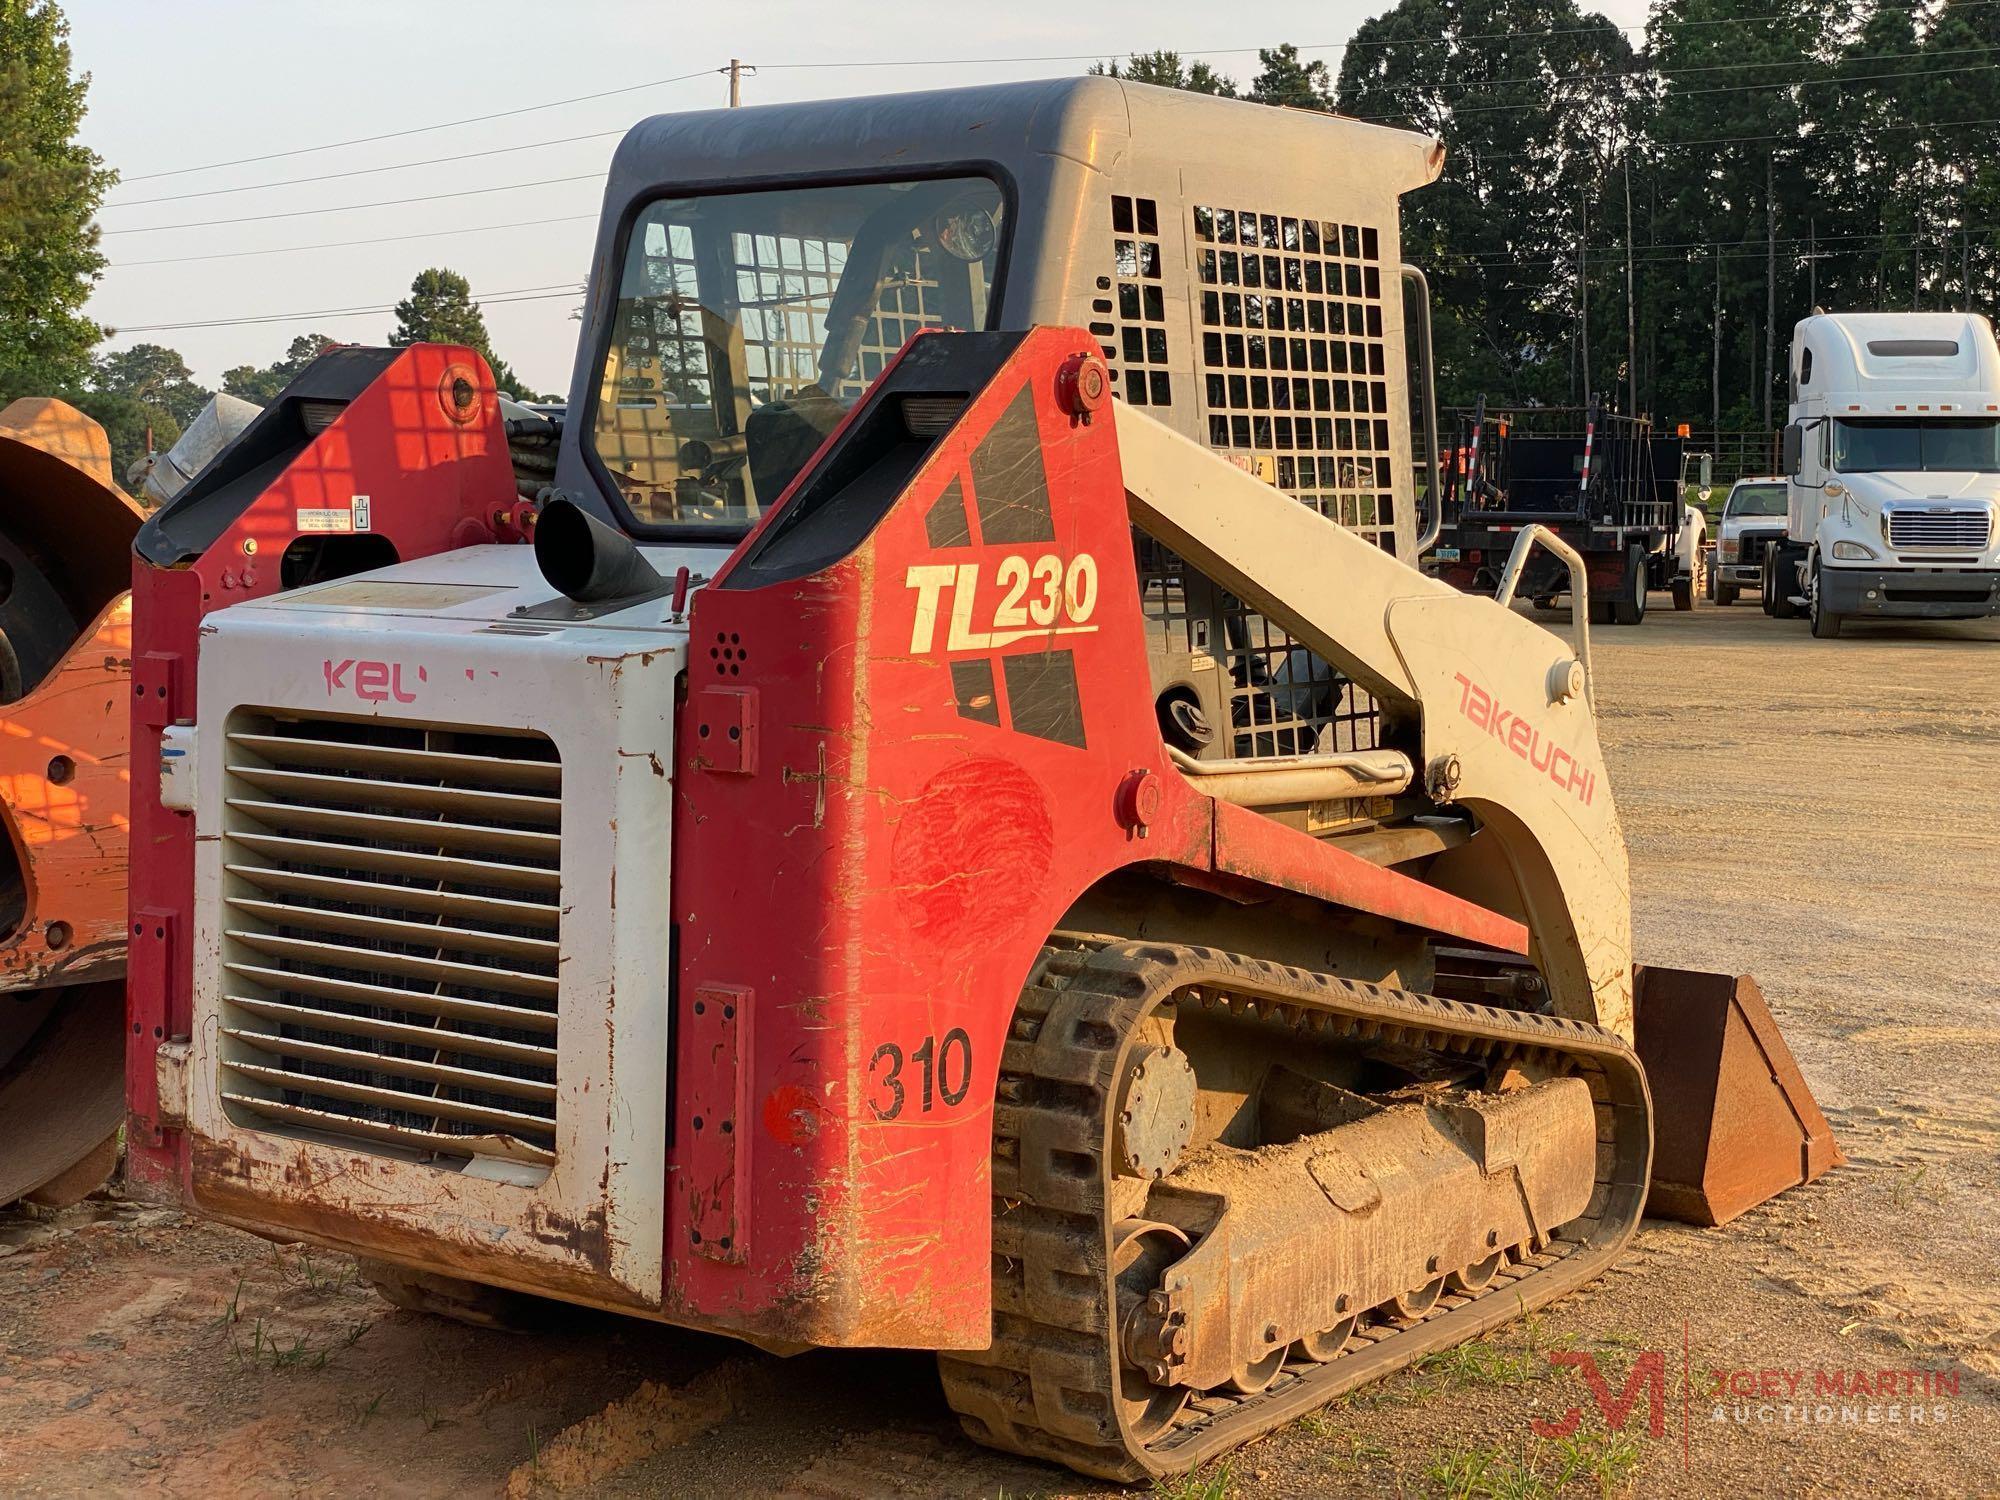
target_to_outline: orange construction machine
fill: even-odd
[[[61,400],[20,399],[0,411],[0,841],[0,1205],[31,1193],[45,1203],[64,1203],[93,1189],[111,1173],[122,1120],[128,797],[127,731],[131,691],[130,551],[143,514],[115,485],[105,433]]]

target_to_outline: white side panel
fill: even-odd
[[[197,811],[195,1015],[190,1095],[197,1200],[224,1219],[347,1242],[366,1252],[479,1273],[486,1281],[650,1308],[661,1302],[670,918],[668,897],[674,685],[685,659],[685,630],[659,624],[663,603],[641,624],[534,626],[506,620],[512,600],[503,589],[488,611],[457,606],[448,618],[314,606],[310,596],[220,612],[203,629],[199,706],[204,738]],[[247,791],[223,747],[224,727],[245,708],[270,717],[344,718],[382,724],[537,731],[555,742],[561,767],[560,944],[556,988],[554,1165],[475,1157],[468,1169],[427,1164],[399,1144],[233,1120],[223,1104],[226,991],[243,983],[224,966],[243,957],[227,898],[243,894],[240,880],[226,872],[228,800]],[[422,565],[428,583],[501,581],[454,578],[453,557]],[[460,555],[492,574],[491,548]]]

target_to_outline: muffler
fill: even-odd
[[[1750,977],[1638,965],[1635,984],[1636,1046],[1653,1100],[1655,1141],[1647,1214],[1703,1226],[1722,1224],[1785,1190],[1814,1180],[1845,1161],[1759,989]]]

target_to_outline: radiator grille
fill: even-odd
[[[240,712],[231,719],[227,741],[221,1085],[226,1112],[237,1124],[339,1137],[372,1150],[458,1167],[490,1158],[545,1170],[555,1161],[561,770],[553,743],[540,736]]]
[[[1745,532],[1740,536],[1739,562],[1748,565],[1761,565],[1765,553],[1771,543],[1779,537],[1781,532]]]
[[[1989,543],[1991,535],[1991,514],[1988,510],[1967,508],[1940,512],[1920,510],[1890,509],[1887,513],[1889,543],[1896,549],[1963,548],[1983,550]]]

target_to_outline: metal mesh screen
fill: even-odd
[[[1195,320],[1201,342],[1196,400],[1210,446],[1300,501],[1393,551],[1392,466],[1378,234],[1373,229],[1199,205],[1192,210]],[[1149,625],[1164,652],[1212,660],[1229,723],[1215,726],[1222,754],[1255,758],[1369,749],[1379,744],[1379,715],[1372,700],[1274,624],[1204,578],[1168,549],[1142,537],[1138,551]],[[1112,197],[1114,274],[1098,284],[1113,295],[1093,304],[1103,319],[1092,326],[1113,369],[1116,394],[1134,405],[1169,405],[1168,341],[1156,201]]]
[[[1196,206],[1193,213],[1204,410],[1211,446],[1271,460],[1270,481],[1348,527],[1394,550],[1389,398],[1379,237],[1374,228],[1211,206]]]
[[[755,405],[779,399],[818,381],[825,326],[835,290],[846,267],[848,248],[842,241],[789,235],[738,233],[731,236],[731,267],[741,319],[745,380]],[[715,330],[705,328],[699,296],[694,237],[685,226],[651,226],[660,233],[647,246],[646,275],[657,301],[637,303],[630,316],[651,326],[627,328],[623,341],[626,350],[653,356],[653,381],[639,381],[687,402],[712,401],[710,357]],[[937,284],[921,248],[910,246],[886,275],[861,345],[857,369],[829,394],[857,398],[913,333],[943,320],[935,304]]]

